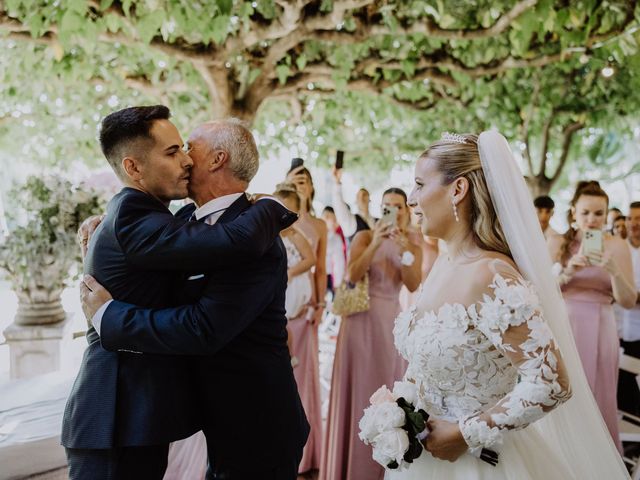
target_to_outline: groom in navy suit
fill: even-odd
[[[201,427],[206,436],[210,463],[206,478],[237,480],[295,480],[298,466],[309,429],[298,394],[288,352],[284,302],[287,279],[286,251],[279,237],[259,260],[236,260],[233,268],[208,268],[204,265],[186,274],[181,302],[188,305],[170,309],[144,308],[132,302],[110,300],[109,292],[90,279],[85,282],[91,287],[82,289],[85,312],[99,331],[103,347],[109,350],[134,350],[157,354],[201,354],[193,363],[194,380],[193,387],[201,403],[193,405],[205,414]],[[252,134],[238,122],[229,120],[208,123],[196,129],[189,139],[193,161],[189,191],[199,208],[185,207],[177,216],[217,225],[238,221],[251,205],[244,192],[258,169],[258,154]]]
[[[173,216],[167,208],[169,201],[186,197],[193,160],[182,150],[183,144],[165,106],[127,108],[107,116],[103,121],[100,136],[101,146],[108,161],[126,186],[109,204],[106,217],[93,235],[85,261],[85,270],[109,288],[116,298],[154,308],[174,306],[184,301],[175,291],[184,272],[195,269],[229,268],[240,259],[259,259],[270,250],[280,230],[294,221],[295,216],[272,200],[259,201],[231,221],[214,226]],[[142,354],[136,349],[109,351],[102,347],[97,331],[91,327],[87,334],[88,346],[64,412],[62,442],[67,450],[70,479],[162,479],[165,470],[169,442],[189,436],[202,428],[204,413],[199,406],[200,396],[193,386],[198,379],[189,357]],[[212,306],[211,314],[226,314],[229,310]]]

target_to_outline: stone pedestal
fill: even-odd
[[[26,378],[59,370],[63,344],[71,338],[71,318],[67,315],[64,320],[55,324],[39,325],[22,325],[13,323],[6,328],[3,333],[10,350],[10,379]]]

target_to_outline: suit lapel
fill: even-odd
[[[243,194],[234,202],[229,206],[218,220],[219,223],[224,223],[232,221],[236,218],[245,210],[251,206],[251,203],[248,199],[246,194]]]

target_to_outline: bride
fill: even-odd
[[[423,153],[415,167],[415,186],[408,201],[421,221],[422,233],[446,241],[448,254],[440,256],[427,279],[416,306],[398,317],[394,330],[396,347],[409,363],[404,379],[417,385],[419,406],[431,415],[424,453],[407,470],[387,472],[387,480],[475,479],[618,479],[629,478],[591,395],[577,353],[559,288],[551,273],[551,263],[526,185],[503,136],[491,130],[478,136],[447,134]],[[493,467],[467,452],[485,447],[500,453],[498,466]]]

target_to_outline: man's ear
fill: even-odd
[[[133,156],[127,156],[122,159],[122,168],[126,175],[132,180],[136,181],[141,179],[142,177],[141,161]]]
[[[209,171],[212,172],[224,167],[227,162],[228,162],[229,158],[229,154],[224,150],[213,150],[209,163]]]

